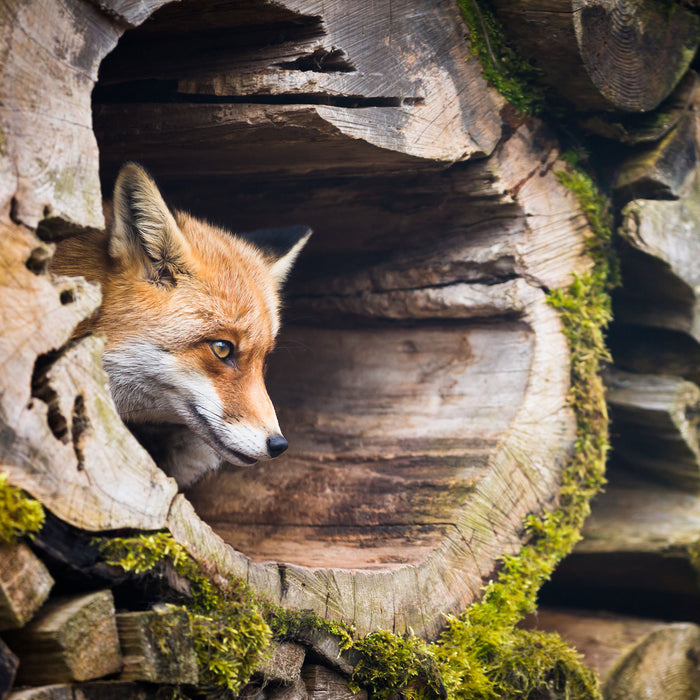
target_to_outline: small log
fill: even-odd
[[[634,199],[653,199],[672,200],[679,199],[683,191],[683,187],[694,173],[697,161],[696,113],[688,112],[683,115],[678,125],[659,142],[636,151],[622,164],[614,186],[617,201],[622,204]]]
[[[44,565],[32,552],[27,545],[20,543],[16,545],[0,544],[0,631],[21,627],[33,616],[46,600],[55,582]]]
[[[578,600],[599,606],[603,600],[612,599],[619,611],[635,615],[646,614],[652,609],[657,617],[699,619],[695,612],[700,601],[696,568],[700,526],[700,497],[694,494],[669,489],[617,471],[612,484],[594,501],[591,515],[584,526],[583,537],[572,554],[563,561],[552,578],[547,595],[548,601]]]
[[[685,194],[677,201],[633,200],[622,209],[622,224],[619,230],[622,242],[620,253],[623,276],[625,284],[615,298],[616,317],[624,323],[685,332],[696,340],[700,340],[700,305],[697,300],[700,289],[700,270],[695,262],[700,256],[700,239],[696,232],[700,200],[700,178],[696,173]]]
[[[126,681],[137,680],[159,683],[196,685],[198,678],[198,670],[188,613],[184,609],[168,608],[143,612],[118,613],[116,619],[123,662],[121,679]]]
[[[585,131],[632,146],[655,143],[665,137],[680,121],[686,114],[696,97],[700,81],[696,72],[690,69],[673,92],[659,107],[651,112],[637,113],[602,112],[580,115],[577,122]]]
[[[114,681],[100,681],[73,685],[65,684],[58,684],[26,688],[14,691],[7,700],[123,700],[127,698],[131,700],[154,700],[159,697],[157,688],[153,688],[143,684]]]
[[[324,666],[310,664],[303,667],[302,676],[308,695],[309,700],[366,700],[368,694],[363,690],[356,694],[351,691],[346,678]]]
[[[119,671],[122,663],[116,626],[113,599],[111,591],[102,591],[75,598],[54,600],[48,603],[42,612],[23,629],[7,634],[7,642],[21,660],[17,680],[19,684],[34,685],[96,679]]]
[[[669,700],[695,700],[700,690],[700,627],[690,623],[669,624],[663,621],[579,611],[542,609],[526,620],[524,627],[557,633],[583,656],[586,664],[598,672],[603,682],[604,697],[608,700],[636,700],[640,698],[663,698]]]
[[[697,415],[700,410],[700,388],[695,384],[673,376],[636,374],[611,369],[606,374],[607,398],[613,421],[612,433],[613,437],[614,457],[636,472],[650,475],[657,479],[682,488],[697,490],[700,485],[700,446],[698,442]]]
[[[543,71],[543,81],[557,89],[559,93],[580,111],[604,111],[645,112],[656,108],[672,91],[689,67],[700,37],[700,21],[696,15],[678,4],[662,5],[653,0],[494,0],[493,5],[506,30],[507,36],[532,63]]]
[[[288,642],[272,642],[266,654],[255,670],[255,674],[261,676],[265,682],[271,682],[286,685],[295,685],[300,678],[302,665],[307,651],[300,645]]]
[[[5,700],[14,682],[15,676],[19,661],[17,657],[0,638],[0,700]]]
[[[696,700],[700,691],[700,629],[697,625],[679,623],[666,626],[651,633],[618,661],[608,674],[603,685],[603,693],[606,700],[637,700],[641,698],[664,698],[664,700]]]

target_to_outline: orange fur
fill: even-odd
[[[279,326],[279,286],[308,235],[300,241],[293,252],[276,258],[236,236],[182,212],[170,214],[151,178],[135,164],[125,165],[115,187],[114,211],[106,210],[108,223],[106,232],[86,232],[61,243],[54,258],[51,271],[64,275],[81,275],[100,284],[104,301],[94,317],[82,323],[75,333],[94,331],[106,334],[105,366],[109,374],[117,406],[125,421],[184,425],[222,459],[244,463],[266,457],[262,441],[271,439],[287,445],[280,434],[275,412],[264,385],[263,368],[267,355],[272,351]],[[172,457],[166,467],[184,487],[213,467],[172,465],[179,457]],[[213,353],[211,342],[228,340],[235,349],[235,362],[224,362]]]

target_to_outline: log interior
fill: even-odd
[[[411,63],[428,75],[409,81],[405,64],[390,81],[392,66],[385,55],[380,71],[367,66],[367,47],[343,45],[338,22],[266,3],[218,1],[191,16],[186,2],[164,7],[139,28],[126,33],[116,50],[104,60],[92,102],[105,192],[122,162],[136,159],[152,172],[170,203],[236,231],[303,223],[316,231],[288,285],[282,334],[268,374],[268,387],[291,447],[285,456],[246,470],[229,466],[187,492],[197,514],[225,540],[254,561],[277,561],[311,568],[390,569],[426,563],[440,549],[448,559],[475,543],[489,552],[493,538],[511,542],[525,509],[546,504],[571,444],[571,423],[565,400],[568,375],[562,338],[537,345],[534,324],[546,335],[560,332],[553,312],[534,312],[544,301],[543,287],[564,281],[581,254],[581,240],[573,237],[566,260],[551,255],[559,235],[571,236],[572,200],[538,196],[536,207],[551,207],[542,219],[541,238],[530,230],[520,191],[530,178],[529,133],[504,148],[504,158],[524,158],[522,165],[506,167],[514,187],[506,194],[492,165],[467,160],[499,132],[499,118],[480,119],[471,105],[456,118],[433,98],[455,87],[430,84],[443,68],[459,75],[468,65],[456,49],[430,56],[446,65]],[[420,32],[441,32],[465,52],[462,34],[440,21],[440,13],[456,12],[450,2],[433,9],[416,2],[425,16]],[[537,142],[538,187],[553,187],[541,148],[551,143],[543,133]],[[407,143],[392,134],[411,132],[414,121],[426,135]],[[479,513],[493,499],[501,513],[497,523]],[[437,119],[453,143],[449,146],[430,130]],[[541,422],[523,406],[530,401],[543,413]],[[465,121],[482,144],[467,143]],[[547,379],[547,352],[556,368]],[[491,570],[473,571],[477,581]]]

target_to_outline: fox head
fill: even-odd
[[[104,301],[92,327],[108,336],[103,362],[109,376],[112,395],[123,419],[132,423],[184,424],[226,461],[240,466],[277,456],[287,448],[264,382],[264,368],[279,329],[280,288],[311,232],[306,226],[274,231],[274,246],[262,234],[255,244],[183,213],[169,210],[152,178],[138,165],[131,163],[122,167],[116,182],[108,231],[105,271],[100,274]],[[279,231],[290,233],[284,242]]]

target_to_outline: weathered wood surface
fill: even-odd
[[[51,600],[36,617],[21,630],[5,633],[8,644],[21,660],[16,683],[34,685],[90,680],[118,672],[121,668],[122,661],[116,627],[113,597],[111,591],[100,591],[75,598]]]
[[[684,187],[693,176],[697,162],[697,136],[696,115],[694,111],[686,111],[678,123],[664,138],[650,146],[636,150],[621,166],[614,186],[615,194],[619,201],[625,202],[637,199],[650,199],[675,200],[684,194]]]
[[[0,630],[14,629],[22,626],[33,616],[46,600],[55,582],[44,565],[25,544],[9,545],[3,543],[0,547]]]
[[[396,13],[387,2],[321,2],[317,0],[286,0],[275,5],[258,3],[257,12],[232,0],[217,3],[214,11],[193,13],[188,4],[167,6],[139,31],[134,31],[104,64],[104,82],[113,88],[97,94],[98,101],[114,101],[126,94],[128,102],[153,101],[164,103],[190,99],[210,104],[105,105],[97,109],[95,121],[101,141],[103,166],[110,171],[126,159],[138,158],[157,171],[163,158],[177,157],[176,134],[193,130],[201,141],[198,160],[209,150],[211,156],[201,165],[209,174],[226,169],[242,172],[251,165],[258,174],[267,170],[307,171],[311,169],[360,172],[374,161],[395,161],[395,167],[421,167],[416,157],[453,162],[491,153],[500,135],[500,123],[492,117],[504,104],[502,97],[484,88],[478,63],[468,59],[468,50],[456,5],[449,0],[432,3],[410,0]],[[146,94],[139,95],[138,85],[114,90],[115,85],[150,79]],[[132,128],[139,123],[152,125],[149,138],[143,139]],[[235,149],[235,158],[221,158],[221,149]],[[182,41],[191,47],[186,61],[180,49]],[[133,108],[140,113],[123,118]],[[305,131],[314,137],[299,138]]]
[[[695,384],[675,376],[640,374],[611,370],[606,375],[607,398],[613,422],[613,436],[614,458],[636,473],[648,475],[653,479],[696,491],[700,485],[700,448],[698,444],[697,421],[696,417],[700,406],[700,388]]]
[[[306,649],[298,644],[287,642],[272,642],[268,651],[255,671],[255,676],[261,676],[264,682],[270,682],[288,685],[294,685],[300,680],[302,667],[306,654]]]
[[[700,691],[700,667],[698,663],[700,656],[700,627],[693,624],[676,623],[652,632],[618,661],[608,674],[603,687],[604,697],[609,700],[636,700],[640,698],[662,697],[668,700],[694,700]]]
[[[284,3],[185,3],[144,27],[142,46],[175,28],[180,48],[191,33],[205,45],[218,22],[235,37],[257,25],[250,43],[224,73],[219,62],[194,86],[189,54],[178,51],[176,97],[159,87],[152,97],[165,103],[118,104],[118,86],[133,79],[141,59],[116,60],[95,114],[106,172],[124,157],[142,157],[177,200],[236,228],[308,222],[316,229],[303,285],[292,286],[287,340],[310,348],[306,354],[281,353],[269,379],[297,450],[286,462],[241,473],[230,469],[191,492],[198,513],[154,465],[116,418],[98,365],[99,341],[90,338],[66,345],[73,327],[99,303],[93,289],[75,281],[50,281],[46,273],[47,247],[6,213],[7,278],[0,349],[13,389],[2,394],[3,422],[12,438],[1,447],[11,478],[68,523],[87,530],[168,528],[193,556],[214,573],[240,575],[256,590],[283,604],[353,623],[360,634],[382,627],[434,637],[448,612],[458,612],[478,597],[501,557],[520,548],[523,517],[556,504],[559,476],[574,446],[574,419],[566,398],[569,385],[569,354],[557,313],[546,303],[546,289],[566,284],[589,265],[584,242],[590,231],[574,196],[557,181],[559,144],[538,122],[514,119],[500,97],[485,85],[462,37],[465,30],[452,3],[411,2],[398,11],[388,3],[356,2],[351,15],[362,19],[355,34],[346,22],[346,3],[288,1]],[[38,231],[49,239],[69,234],[64,220],[94,226],[99,216],[76,207],[56,210]],[[13,217],[31,226],[45,215],[38,180],[31,198],[18,189]],[[115,13],[98,15],[116,33],[155,7],[115,2]],[[273,59],[264,26],[281,20],[290,32]],[[94,186],[95,153],[86,139],[85,192]],[[245,88],[232,75],[261,75]],[[212,528],[243,551],[228,548]],[[199,25],[186,19],[196,6]],[[109,41],[91,54],[98,61]],[[259,62],[249,58],[267,46]]]
[[[348,680],[342,676],[322,666],[316,665],[309,665],[304,668],[303,678],[306,688],[309,700],[351,700],[354,698],[358,700],[366,700],[367,695],[364,689],[357,694],[353,693],[348,686]]]
[[[127,681],[138,680],[156,683],[197,685],[198,671],[189,618],[185,609],[172,609],[117,613],[116,622],[123,663],[121,679]]]
[[[673,615],[677,619],[693,619],[698,594],[697,573],[695,566],[700,529],[700,499],[696,494],[668,488],[616,471],[612,476],[613,482],[594,502],[591,516],[584,527],[582,540],[576,547],[573,554],[562,563],[555,576],[556,585],[564,588],[570,593],[576,587],[590,592],[593,600],[600,600],[614,592],[619,593],[617,600],[621,610],[637,609],[643,604],[648,607],[654,599],[658,614]]]
[[[700,657],[700,627],[690,623],[670,624],[664,621],[568,610],[540,609],[537,614],[527,620],[527,626],[560,634],[564,640],[582,654],[586,663],[598,672],[603,683],[603,693],[606,700],[636,700],[640,698],[666,698],[670,700],[691,700],[697,697],[700,690],[700,669],[697,662]]]
[[[499,18],[504,24],[508,38],[543,72],[543,81],[555,88],[559,94],[581,111],[605,111],[646,112],[658,106],[672,91],[689,67],[700,37],[700,23],[696,15],[676,3],[664,7],[653,0],[495,0],[493,5]]]

